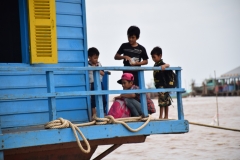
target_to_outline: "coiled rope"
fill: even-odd
[[[93,117],[93,121],[86,123],[78,124],[74,124],[69,121],[62,118],[60,118],[56,120],[51,121],[44,125],[45,128],[48,129],[54,129],[67,128],[70,126],[72,129],[78,145],[81,151],[85,153],[89,153],[91,150],[89,143],[83,134],[78,127],[83,126],[93,125],[96,124],[100,125],[107,124],[121,124],[126,127],[129,131],[134,132],[136,132],[140,130],[146,126],[149,122],[151,119],[150,115],[146,118],[141,117],[136,117],[120,118],[116,119],[112,116],[110,115],[106,116],[103,118],[98,118],[95,114]],[[125,122],[136,122],[139,121],[145,121],[145,123],[138,128],[137,129],[133,129],[126,124]],[[79,133],[87,147],[87,149],[84,149],[82,146],[77,134],[77,132]]]

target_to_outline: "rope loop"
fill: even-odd
[[[91,122],[79,124],[73,124],[68,120],[61,118],[51,121],[44,125],[45,128],[48,129],[55,129],[66,128],[71,127],[73,131],[78,145],[81,151],[85,153],[89,153],[91,150],[89,143],[83,134],[78,127],[82,126],[86,126],[96,124],[100,125],[107,124],[121,124],[125,127],[130,131],[132,132],[136,132],[140,130],[146,126],[149,122],[151,119],[150,114],[148,118],[138,117],[133,117],[121,118],[115,119],[113,116],[109,115],[105,116],[104,118],[100,118],[95,115],[93,115],[93,121]],[[133,129],[126,124],[126,122],[135,122],[137,121],[145,121],[139,128],[135,129]],[[81,144],[77,132],[79,133],[87,147],[87,149],[84,149]]]
[[[46,124],[45,123],[45,128],[48,129],[53,129],[68,128],[70,126],[72,129],[78,145],[81,151],[85,153],[89,153],[91,151],[91,147],[90,147],[89,143],[83,134],[77,126],[73,124],[69,121],[62,118],[59,118],[59,119],[51,121]],[[77,132],[79,133],[87,147],[87,149],[84,149],[81,144],[77,134]]]

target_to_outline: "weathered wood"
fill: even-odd
[[[4,152],[2,151],[0,151],[0,160],[4,160]]]
[[[180,92],[177,92],[177,99],[178,113],[178,119],[180,120],[184,120],[184,113],[182,103],[182,96]],[[177,81],[177,88],[181,88],[181,82],[182,84],[181,79],[181,70],[177,70],[179,71],[176,71]]]
[[[2,124],[1,120],[1,116],[0,118],[0,136],[2,133],[2,125],[1,122]]]
[[[49,121],[55,120],[57,116],[56,113],[56,98],[54,97],[48,97],[48,101],[49,115]],[[48,93],[54,93],[55,91],[54,76],[53,72],[47,71],[46,74],[47,89]]]
[[[103,105],[102,101],[103,102],[102,96],[100,95],[95,95],[96,109],[97,113],[97,117],[102,118],[104,117]],[[94,81],[94,90],[99,91],[103,90],[101,88],[100,75],[100,71],[93,71]]]
[[[118,94],[123,93],[121,94],[128,93],[136,93],[136,91],[136,90],[102,90],[98,91],[78,91],[64,92],[46,93],[24,94],[4,95],[0,95],[0,100],[8,100],[27,99],[35,99],[40,98],[57,97],[63,97],[67,96],[74,97],[78,96],[95,95],[114,94]],[[137,90],[138,94],[139,93],[147,93],[154,92],[152,93],[161,92],[185,92],[185,89],[183,88],[168,88],[164,89],[141,89]]]
[[[95,151],[97,147],[98,146],[91,146],[91,152],[87,154],[81,152],[79,148],[78,147],[70,148],[65,148],[63,149],[59,148],[55,150],[44,150],[35,152],[31,152],[15,154],[5,154],[4,156],[4,160],[80,160],[78,159],[85,160],[89,160]]]
[[[120,124],[95,125],[83,127],[79,128],[88,140],[104,139],[120,137],[135,136],[143,135],[158,134],[166,134],[181,133],[185,133],[189,131],[189,126],[187,120],[163,120],[161,121],[152,121],[146,126],[141,130],[137,132],[131,132],[124,127]],[[17,132],[6,134],[0,135],[0,146],[4,146],[1,149],[3,150],[16,148],[36,146],[43,145],[63,143],[70,142],[75,142],[76,140],[72,131],[71,128],[67,128],[63,129],[57,129],[39,130],[31,131]],[[141,126],[145,122],[133,122],[128,124],[131,128],[135,129]],[[82,140],[82,138],[79,139]]]
[[[122,145],[123,144],[114,144],[114,145],[99,155],[95,158],[92,160],[100,160],[109,154],[116,149]]]
[[[90,70],[95,71],[106,70],[113,71],[113,70],[117,71],[121,71],[126,70],[124,71],[130,70],[134,70],[138,71],[141,70],[146,71],[161,70],[161,68],[159,67],[126,67],[128,66],[120,67],[111,66],[107,67],[22,67],[10,66],[12,67],[6,66],[4,67],[0,66],[0,71],[11,71],[24,72],[29,71],[37,73],[39,72],[54,71],[92,71]],[[166,68],[165,70],[181,70],[181,67],[168,67],[170,68]]]
[[[50,150],[64,149],[73,148],[78,148],[79,150],[79,152],[81,152],[79,148],[78,147],[76,140],[75,142],[64,143],[47,145],[38,146],[30,147],[26,147],[15,149],[4,150],[5,155],[18,154],[28,153],[33,152],[40,152]],[[88,141],[92,148],[92,146],[104,145],[117,144],[121,144],[136,143],[140,143],[145,142],[146,136],[142,135],[140,136],[121,137],[119,137],[106,139],[90,140]],[[85,143],[82,143],[82,147],[86,147]]]
[[[31,159],[35,160],[50,159],[57,159],[66,160],[70,159],[73,160],[77,159],[86,160],[84,159],[89,160],[97,148],[98,145],[106,145],[113,144],[118,145],[130,143],[140,143],[145,142],[146,136],[142,135],[141,136],[123,137],[112,138],[108,139],[94,140],[89,141],[89,142],[91,146],[91,152],[88,154],[83,153],[78,147],[77,143],[75,142],[50,145],[27,147],[22,148],[5,150],[4,152],[4,156],[5,160],[9,160],[16,159],[20,160],[25,159],[31,160]],[[86,147],[84,143],[82,143],[83,147]],[[108,153],[110,152],[109,150]]]
[[[141,110],[142,110],[145,117],[149,116],[148,115],[148,111],[146,105],[147,107],[146,93],[142,93],[140,94],[141,106]],[[144,73],[143,71],[139,71],[138,73],[139,79],[138,77],[139,83],[140,90],[141,89],[145,89]]]

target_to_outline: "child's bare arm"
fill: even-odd
[[[121,94],[120,97],[123,98],[135,98],[136,96],[136,94],[134,93],[132,94]]]
[[[117,96],[113,98],[114,100],[118,99],[122,99],[121,98],[120,94],[119,96]]]
[[[100,71],[100,75],[103,76],[104,76],[104,71]]]
[[[136,96],[136,94],[122,94],[113,98],[115,99],[114,100],[118,99],[129,98],[135,98]]]
[[[165,65],[161,65],[161,69],[164,70],[169,67],[170,67],[170,64],[163,64]]]
[[[121,56],[121,54],[116,53],[116,55],[114,57],[115,60],[119,60],[126,59],[124,60],[128,61],[126,60],[131,61],[131,58],[128,56]]]
[[[133,64],[130,65],[134,66],[144,65],[148,64],[148,60],[144,60],[140,62],[136,62]]]

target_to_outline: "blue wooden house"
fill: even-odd
[[[178,104],[178,120],[160,121],[152,121],[139,132],[131,132],[120,124],[95,125],[79,127],[89,142],[91,147],[91,152],[87,154],[80,151],[71,128],[57,129],[45,129],[43,125],[52,120],[62,117],[74,123],[81,123],[90,122],[92,118],[90,103],[90,95],[96,95],[97,105],[97,117],[104,117],[102,103],[102,99],[101,95],[105,94],[132,93],[138,92],[141,94],[142,108],[145,116],[148,116],[145,95],[148,92],[153,92],[166,91],[163,89],[145,89],[143,72],[146,70],[160,70],[153,67],[107,67],[89,68],[87,61],[87,42],[85,0],[10,0],[8,1],[1,1],[0,9],[2,21],[0,30],[2,40],[0,43],[1,48],[0,61],[0,159],[89,159],[99,145],[112,144],[112,147],[95,159],[100,159],[121,145],[127,143],[139,143],[145,141],[146,136],[154,134],[184,133],[188,132],[188,123],[184,118],[181,95],[184,90],[181,86],[181,67],[169,68],[176,71],[178,78],[178,87],[166,90],[177,92]],[[140,90],[136,91],[106,90],[100,90],[99,74],[99,70],[134,70],[138,70],[140,78]],[[89,91],[89,84],[88,71],[93,69],[96,85],[96,91]],[[133,122],[127,124],[133,128],[141,126],[144,122]],[[107,90],[108,88],[108,76],[106,76],[104,81]]]

